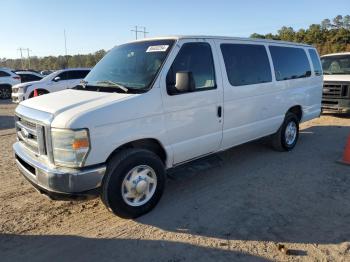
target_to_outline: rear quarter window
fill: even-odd
[[[0,77],[7,77],[11,75],[3,71],[0,71]]]
[[[277,81],[281,81],[286,80],[302,78],[311,76],[311,70],[310,66],[305,50],[301,48],[290,47],[276,46],[269,46],[269,48],[273,61],[276,78]]]
[[[315,75],[319,76],[322,75],[322,67],[320,62],[319,57],[316,51],[317,50],[311,49],[308,50],[313,66]]]
[[[271,69],[265,46],[264,45],[244,44],[221,44],[221,49],[224,60],[226,70],[228,79],[231,85],[238,86],[256,84],[270,82],[272,81]]]

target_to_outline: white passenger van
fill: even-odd
[[[321,57],[322,67],[323,67],[324,81],[322,104],[322,109],[325,111],[340,113],[350,113],[350,52],[344,52],[340,53],[327,54]]]
[[[137,217],[151,210],[158,202],[163,192],[165,180],[165,170],[181,164],[261,137],[270,136],[274,147],[282,152],[292,150],[297,143],[299,132],[299,123],[318,117],[321,110],[322,76],[314,70],[320,67],[320,60],[316,50],[312,46],[278,41],[206,36],[180,36],[140,40],[115,47],[95,66],[80,85],[73,89],[50,94],[21,102],[16,109],[16,123],[18,140],[14,145],[16,162],[23,175],[40,191],[55,199],[99,195],[109,210],[122,217],[130,218]]]

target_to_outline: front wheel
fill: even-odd
[[[160,199],[164,189],[165,183],[165,169],[163,163],[157,155],[150,151],[142,149],[127,149],[112,157],[107,164],[107,171],[102,186],[101,199],[108,209],[118,216],[125,218],[136,218],[148,212],[154,208]]]
[[[291,151],[295,146],[298,140],[299,136],[299,120],[297,116],[293,113],[289,112],[286,115],[283,123],[277,132],[273,135],[272,136],[272,146],[278,151]]]
[[[5,86],[0,86],[0,99],[10,99],[11,97],[11,95],[12,91],[10,86],[3,85]]]

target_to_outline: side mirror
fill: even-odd
[[[57,82],[61,80],[62,79],[58,76],[54,78],[53,81]]]
[[[177,92],[181,93],[186,92],[190,92],[194,90],[195,89],[195,85],[193,76],[192,72],[185,71],[183,72],[178,72],[176,73],[176,77],[175,88]]]

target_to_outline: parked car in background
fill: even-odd
[[[45,75],[45,76],[50,74],[56,71],[54,70],[44,70],[40,72],[40,74]]]
[[[315,48],[309,45],[268,40],[202,36],[181,36],[174,37],[145,39],[117,46],[107,53],[85,78],[83,82],[75,88],[24,101],[15,109],[18,141],[14,145],[16,162],[23,175],[40,191],[54,198],[63,198],[99,195],[108,209],[121,217],[130,218],[137,217],[151,210],[159,201],[165,186],[165,169],[263,137],[270,137],[273,147],[279,151],[291,151],[298,141],[300,123],[320,116],[323,84],[319,57]]]
[[[14,71],[15,74],[19,75],[21,79],[21,83],[31,82],[34,81],[38,81],[40,80],[45,76],[33,71],[29,71],[25,70],[26,71]]]
[[[9,69],[7,68],[0,68],[0,99],[7,99],[11,98],[11,90],[12,86],[17,84],[20,83],[20,77]]]
[[[12,102],[18,103],[22,101],[34,97],[34,91],[35,89],[38,95],[42,95],[67,89],[72,88],[79,84],[82,79],[90,72],[90,68],[73,68],[67,69],[59,70],[41,79],[40,81],[30,82],[19,84],[12,87]]]
[[[324,77],[324,82],[322,104],[322,109],[325,111],[337,112],[342,113],[350,113],[350,52],[343,53],[337,53],[325,55],[321,57],[323,71]]]

